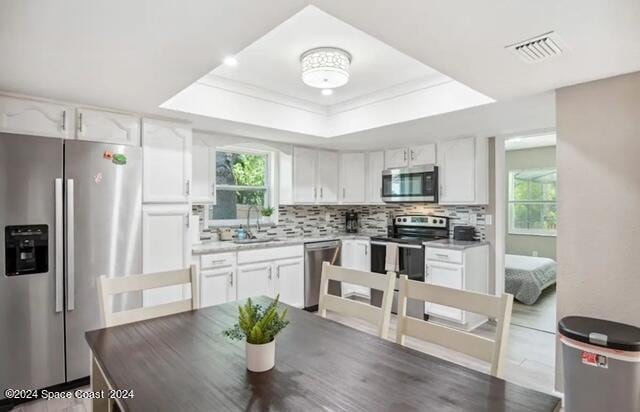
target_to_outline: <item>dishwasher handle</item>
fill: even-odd
[[[322,250],[340,248],[341,246],[341,242],[339,241],[329,241],[325,242],[309,243],[305,244],[305,250]]]

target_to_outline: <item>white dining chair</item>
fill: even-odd
[[[409,336],[440,345],[490,363],[491,376],[502,377],[505,363],[510,320],[513,302],[513,295],[504,293],[500,296],[495,296],[474,292],[443,287],[411,280],[405,275],[401,275],[399,282],[398,319],[396,340],[398,344],[405,345],[405,336]],[[408,316],[406,312],[408,298],[452,307],[485,315],[497,321],[497,327],[494,339],[484,337],[443,325]]]
[[[100,276],[98,280],[98,296],[106,328],[178,313],[199,308],[198,272],[194,264],[190,268],[179,270],[147,274],[115,277]],[[112,299],[113,295],[134,292],[140,292],[151,289],[169,286],[187,284],[191,285],[191,298],[148,307],[137,308],[123,311],[113,312]],[[93,391],[107,391],[112,389],[100,365],[91,352],[90,359],[90,365],[91,387]],[[97,398],[92,400],[92,411],[97,412],[111,412],[115,410],[116,400],[105,398]]]
[[[392,271],[384,274],[355,270],[332,265],[328,262],[323,262],[321,280],[319,300],[319,315],[326,318],[327,309],[344,315],[351,316],[373,323],[377,327],[379,337],[387,338],[396,276]],[[383,293],[382,306],[378,307],[365,303],[328,294],[328,285],[330,280],[344,282],[382,291]]]
[[[164,272],[117,277],[100,276],[98,283],[99,299],[106,327],[114,326],[178,313],[199,308],[199,293],[197,268],[193,264],[190,268]],[[131,292],[140,292],[151,289],[169,286],[180,285],[189,283],[191,287],[191,298],[148,307],[144,307],[121,311],[113,312],[111,303],[113,295]]]

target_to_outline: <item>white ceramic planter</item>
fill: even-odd
[[[248,370],[254,372],[263,372],[272,369],[275,365],[275,339],[269,343],[265,344],[253,344],[246,342],[246,361]]]

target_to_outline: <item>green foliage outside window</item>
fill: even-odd
[[[510,172],[509,181],[509,233],[555,235],[557,222],[557,206],[556,202],[557,182],[557,173],[555,169],[536,169]]]

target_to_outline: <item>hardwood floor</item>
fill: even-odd
[[[512,316],[512,324],[531,328],[552,333],[556,332],[556,287],[553,285],[543,291],[537,302],[532,305],[526,305],[514,300]]]

